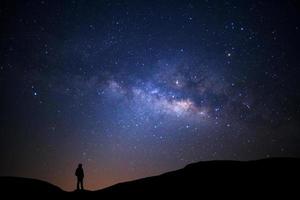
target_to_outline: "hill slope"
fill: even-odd
[[[141,194],[149,196],[158,194],[173,195],[189,194],[190,195],[202,195],[217,196],[221,194],[228,195],[238,194],[240,192],[248,194],[255,194],[268,193],[273,194],[286,192],[291,193],[297,191],[296,187],[299,185],[297,183],[300,179],[300,159],[292,158],[274,158],[262,160],[242,162],[238,161],[210,161],[191,164],[182,169],[164,174],[159,176],[151,177],[129,182],[118,184],[96,192],[105,195],[111,195],[115,194],[119,195],[134,194]]]
[[[94,198],[120,196],[124,198],[131,197],[158,197],[162,195],[174,196],[179,195],[216,196],[240,195],[240,193],[250,195],[265,195],[272,196],[292,194],[296,194],[298,187],[298,183],[300,179],[300,158],[273,158],[254,161],[208,161],[191,164],[180,170],[170,172],[160,175],[117,184],[101,190],[90,192],[85,191],[68,193],[55,186],[45,182],[33,179],[10,177],[0,177],[0,189],[1,193],[12,194],[23,194],[33,196],[38,196],[45,193],[60,196],[81,196]]]
[[[16,194],[16,195],[37,194],[41,193],[46,194],[58,194],[63,193],[63,190],[56,186],[44,181],[34,179],[17,177],[0,177],[0,190],[2,194],[4,193],[13,195]]]

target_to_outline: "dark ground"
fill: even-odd
[[[254,161],[208,161],[191,164],[180,170],[170,172],[157,176],[150,177],[124,183],[120,183],[104,189],[96,191],[66,192],[51,184],[43,181],[31,179],[14,177],[0,177],[0,182],[1,194],[10,195],[10,196],[21,195],[33,197],[46,197],[43,195],[62,197],[89,197],[93,198],[110,197],[135,198],[142,198],[167,196],[171,196],[200,197],[206,196],[213,197],[238,197],[243,199],[250,196],[255,197],[286,197],[296,195],[293,199],[297,199],[299,187],[300,173],[300,158],[271,158]]]

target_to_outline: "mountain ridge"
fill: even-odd
[[[15,194],[16,189],[23,194],[37,196],[46,193],[51,195],[62,196],[67,195],[93,197],[101,197],[105,196],[110,197],[116,196],[131,197],[142,195],[155,196],[159,194],[168,195],[180,195],[184,194],[195,195],[208,195],[212,196],[220,193],[225,194],[235,194],[237,191],[251,194],[266,193],[270,194],[285,193],[290,193],[296,191],[297,183],[300,177],[300,158],[270,158],[266,159],[247,161],[222,160],[204,161],[189,164],[182,168],[177,170],[168,172],[158,175],[143,178],[126,182],[119,183],[103,189],[92,191],[87,191],[67,192],[52,184],[39,180],[27,178],[13,177],[0,177],[0,186],[2,193]]]

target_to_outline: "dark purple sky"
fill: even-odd
[[[32,177],[49,181],[67,190],[72,190],[75,185],[74,172],[79,162],[83,163],[86,175],[85,183],[88,189],[96,189],[120,182],[157,174],[180,168],[191,162],[220,159],[246,160],[277,156],[300,156],[299,57],[300,10],[297,1],[221,1],[217,0],[163,1],[85,1],[81,0],[65,1],[5,1],[0,2],[0,135],[1,175]]]

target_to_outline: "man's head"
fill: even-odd
[[[81,163],[77,165],[79,166],[77,167],[82,168],[82,164]]]

